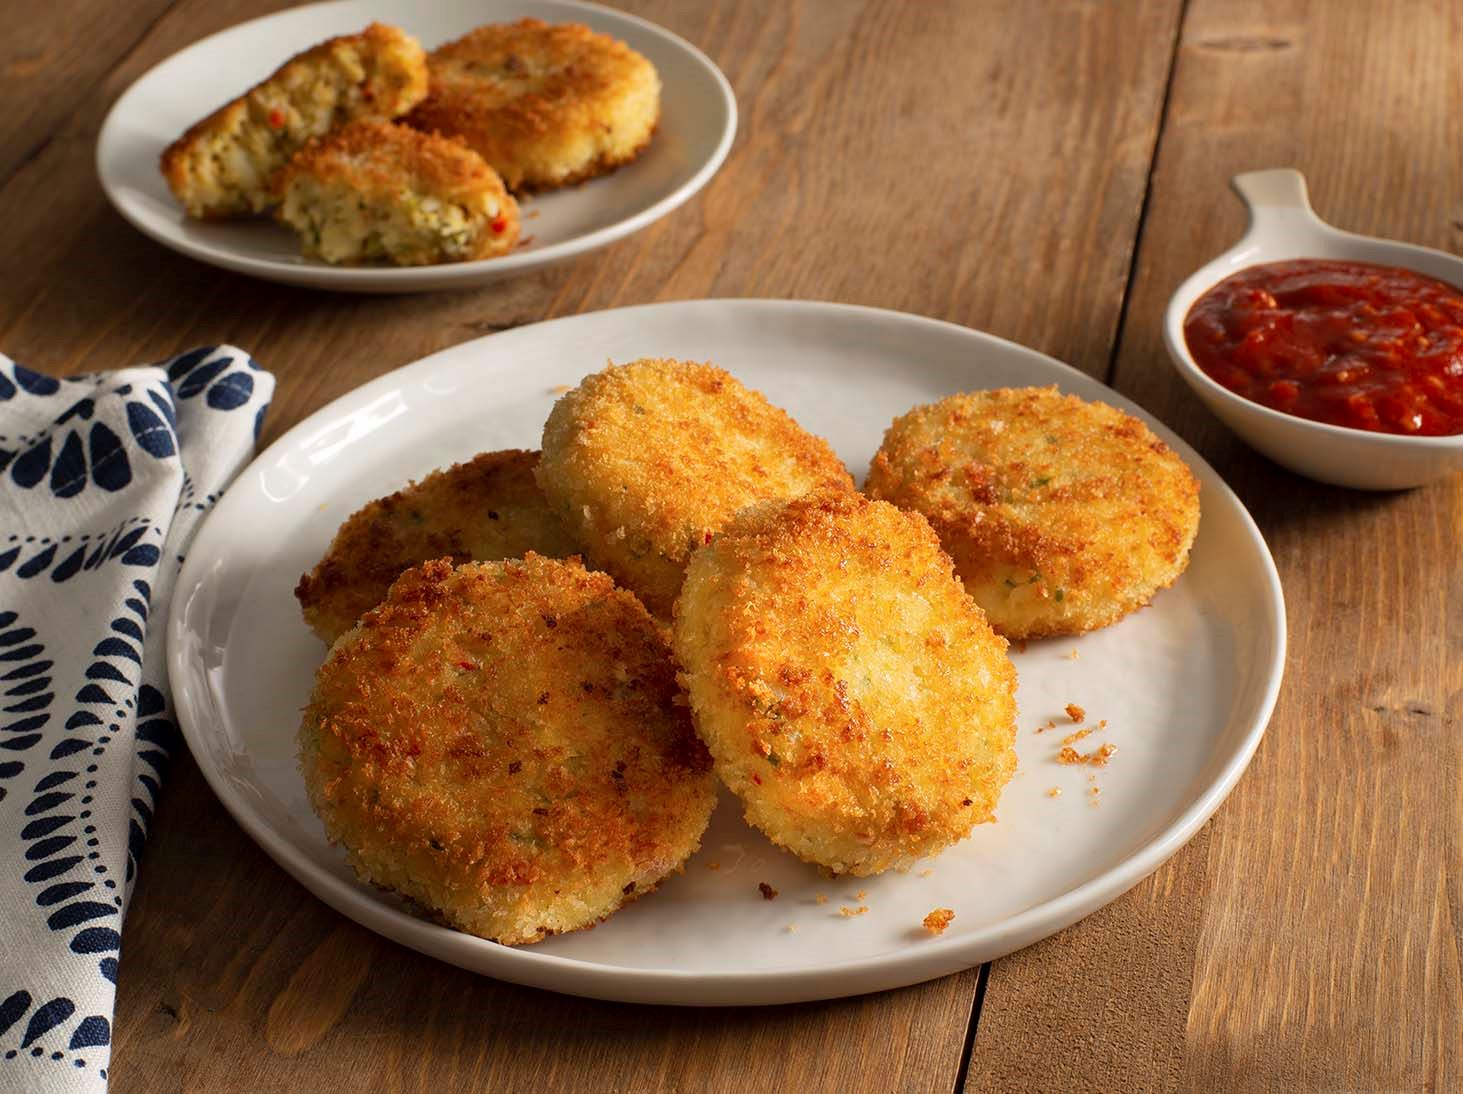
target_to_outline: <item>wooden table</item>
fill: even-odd
[[[1365,495],[1322,487],[1284,473],[1242,447],[1177,381],[1160,343],[1159,314],[1180,278],[1236,239],[1243,217],[1225,182],[1236,171],[1291,164],[1307,172],[1320,213],[1344,228],[1463,250],[1463,14],[1450,0],[1088,0],[687,2],[636,0],[632,7],[705,48],[735,84],[743,119],[732,157],[701,197],[606,252],[479,292],[370,299],[276,288],[194,264],[143,239],[103,202],[92,154],[104,110],[147,67],[204,35],[273,8],[272,0],[143,0],[99,10],[82,0],[52,0],[22,12],[14,0],[0,47],[1,348],[53,373],[127,365],[214,340],[244,344],[281,382],[263,441],[370,377],[459,341],[554,316],[654,300],[717,296],[811,297],[905,309],[990,331],[1062,358],[1136,399],[1193,442],[1238,491],[1261,525],[1280,567],[1289,605],[1290,653],[1281,701],[1251,770],[1211,823],[1176,858],[1116,903],[1044,943],[959,976],[866,998],[766,1009],[657,1009],[583,1001],[495,983],[404,950],[339,917],[275,867],[222,810],[186,754],[178,757],[159,811],[126,929],[112,1068],[116,1090],[963,1090],[1192,1089],[1457,1090],[1463,1087],[1463,570],[1458,563],[1463,477],[1402,495]]]

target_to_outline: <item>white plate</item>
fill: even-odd
[[[1272,559],[1250,517],[1215,472],[1169,430],[1099,382],[1033,351],[947,323],[875,309],[803,302],[693,301],[614,310],[547,322],[465,343],[388,374],[339,399],[289,431],[243,473],[202,528],[183,570],[170,624],[170,665],[176,705],[188,743],[214,790],[254,839],[317,896],[364,925],[424,953],[505,980],[595,997],[675,1004],[779,1003],[874,991],[945,975],[1036,941],[1111,901],[1166,860],[1205,822],[1239,778],[1263,733],[1279,687],[1286,640],[1282,596]],[[1116,626],[1081,638],[1036,642],[1014,656],[1020,677],[1019,772],[1002,797],[998,822],[907,874],[828,881],[745,825],[733,800],[721,801],[701,849],[682,874],[596,928],[514,950],[425,922],[354,878],[312,814],[295,763],[295,730],[324,649],[303,625],[291,590],[351,511],[415,476],[486,449],[535,446],[556,392],[605,364],[650,355],[714,360],[824,435],[860,477],[894,415],[952,392],[1002,385],[1047,384],[1139,414],[1182,455],[1202,482],[1203,516],[1189,571],[1149,607]],[[1066,767],[1053,759],[1065,730],[1034,733],[1072,701],[1110,726],[1100,735],[1120,747],[1108,768]],[[943,905],[957,914],[945,936],[932,938],[919,926],[926,913]],[[781,891],[773,903],[758,895],[761,880]],[[1102,796],[1092,805],[1087,774],[1095,774]],[[847,919],[839,909],[863,904],[868,913]]]
[[[345,0],[311,5],[250,21],[197,42],[146,72],[113,106],[99,134],[97,168],[108,199],[131,224],[167,247],[210,264],[286,284],[359,292],[404,292],[471,287],[567,259],[604,246],[645,227],[687,201],[714,175],[729,151],[736,129],[736,103],[727,80],[706,56],[679,37],[638,17],[574,0],[445,0],[421,5],[406,0]],[[158,172],[158,159],[165,147],[195,121],[269,75],[291,55],[329,37],[360,30],[373,20],[399,25],[430,49],[483,23],[506,21],[532,15],[551,22],[578,21],[623,40],[654,63],[663,82],[661,122],[652,143],[634,163],[582,185],[527,198],[522,233],[533,242],[502,258],[422,267],[344,268],[301,257],[295,235],[269,221],[200,222],[186,218]]]

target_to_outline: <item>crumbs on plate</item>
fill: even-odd
[[[1088,753],[1082,753],[1069,746],[1064,746],[1060,751],[1057,757],[1058,762],[1067,765],[1076,765],[1083,764],[1099,767],[1107,766],[1111,757],[1117,750],[1116,746],[1109,742],[1104,744],[1100,748]]]
[[[769,901],[775,900],[778,895],[778,891],[766,882],[758,882],[758,889],[763,899]]]
[[[923,918],[922,925],[927,931],[934,935],[939,935],[943,933],[955,916],[953,910],[946,908],[936,908]]]

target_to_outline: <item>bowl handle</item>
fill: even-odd
[[[1305,177],[1295,169],[1283,168],[1242,173],[1231,178],[1231,187],[1245,204],[1249,213],[1252,231],[1264,221],[1299,218],[1311,222],[1320,223],[1309,202]]]

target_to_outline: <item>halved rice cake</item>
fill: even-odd
[[[295,56],[264,81],[192,126],[161,155],[160,169],[173,193],[191,217],[224,218],[263,212],[273,203],[273,177],[310,138],[320,136],[348,121],[359,119],[392,119],[408,111],[425,97],[429,85],[425,52],[417,41],[396,27],[373,23],[359,34],[333,38]]]
[[[300,234],[304,254],[333,263],[364,263],[383,259],[405,266],[480,259],[505,254],[514,249],[521,230],[517,205],[494,170],[460,140],[430,135],[392,123],[360,121],[306,145],[277,176],[277,219]]]

